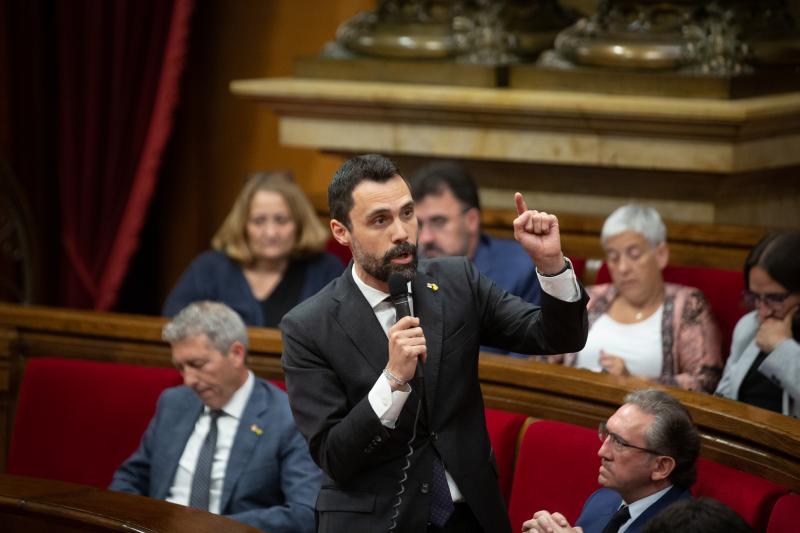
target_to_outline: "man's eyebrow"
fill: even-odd
[[[369,212],[366,215],[366,219],[370,219],[380,214],[390,214],[391,210],[389,208],[383,207],[379,207]]]

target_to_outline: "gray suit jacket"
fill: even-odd
[[[426,403],[416,433],[399,513],[397,531],[425,531],[428,514],[433,458],[440,456],[485,531],[493,533],[511,530],[504,502],[497,485],[496,465],[487,434],[478,371],[478,346],[486,344],[521,353],[553,354],[579,350],[584,345],[588,328],[585,310],[586,298],[569,304],[543,294],[541,309],[503,291],[462,257],[422,261],[412,285],[415,313],[420,319],[428,348],[423,380],[415,382],[394,429],[384,428],[366,398],[388,360],[388,341],[374,313],[352,279],[352,264],[338,279],[286,315],[282,323],[284,345],[283,364],[293,413],[300,429],[309,442],[312,455],[326,474],[317,504],[320,532],[361,531],[383,531],[389,527],[409,440],[414,432],[414,414],[423,389]]]
[[[731,348],[731,353],[726,362],[723,374],[715,393],[716,395],[738,400],[739,389],[760,351],[755,342],[759,327],[757,312],[753,311],[743,316],[738,322],[734,330]],[[783,389],[783,414],[800,418],[800,344],[793,338],[780,343],[764,360],[758,370]]]
[[[307,445],[294,424],[285,393],[264,380],[256,379],[251,396],[242,415],[227,466],[221,499],[221,514],[272,533],[313,532],[315,525],[313,503],[318,494],[321,473],[311,459]],[[159,399],[156,413],[144,435],[140,446],[115,474],[109,489],[163,499],[167,497],[186,444],[203,409],[203,403],[191,389],[181,386],[165,390]],[[264,431],[260,435],[251,429],[254,424]]]

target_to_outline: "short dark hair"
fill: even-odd
[[[745,286],[749,291],[749,274],[753,267],[757,266],[765,270],[770,277],[784,287],[791,293],[800,292],[800,245],[800,231],[784,231],[769,234],[763,237],[748,254],[744,266],[744,280]]]
[[[430,195],[439,195],[445,192],[445,188],[449,188],[453,194],[467,209],[472,208],[480,209],[479,197],[475,181],[463,165],[454,161],[438,161],[429,164],[418,170],[411,181],[414,200],[419,201]]]
[[[331,218],[343,223],[348,229],[352,229],[349,214],[353,206],[353,200],[352,193],[358,184],[365,180],[375,181],[383,184],[395,176],[402,176],[398,168],[392,161],[384,156],[376,154],[367,154],[354,157],[344,162],[334,175],[328,189],[328,201]]]
[[[734,511],[724,504],[716,500],[707,498],[683,500],[673,503],[660,512],[645,525],[642,533],[670,533],[676,531],[683,533],[753,533],[751,527]]]
[[[653,416],[654,420],[646,432],[646,445],[649,449],[658,451],[675,459],[675,467],[669,477],[673,485],[686,489],[690,488],[696,480],[696,463],[700,447],[700,437],[689,412],[676,398],[661,390],[649,389],[629,393],[623,403],[635,405],[644,412]]]

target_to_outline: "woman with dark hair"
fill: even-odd
[[[740,319],[734,331],[731,352],[715,394],[795,417],[800,417],[800,328],[794,325],[800,301],[800,232],[793,231],[771,234],[762,239],[749,254],[744,264],[745,296],[755,309]]]
[[[181,276],[164,304],[163,315],[173,316],[190,303],[202,300],[221,301],[236,310],[248,326],[277,327],[283,315],[300,302],[314,294],[343,271],[344,266],[338,258],[323,251],[330,232],[319,220],[309,201],[288,172],[260,172],[250,176],[222,225],[212,240],[212,249],[198,256]]]

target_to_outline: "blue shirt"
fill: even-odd
[[[219,251],[211,250],[203,253],[194,260],[180,278],[166,300],[162,312],[164,316],[174,316],[190,303],[203,300],[219,301],[226,304],[239,313],[247,326],[264,326],[264,318],[261,302],[255,298],[240,265]],[[315,294],[330,281],[339,276],[345,267],[336,257],[325,252],[307,260],[305,278],[298,302],[302,301]]]
[[[516,240],[491,237],[481,232],[474,257],[473,262],[480,272],[508,292],[517,296],[532,304],[539,305],[541,289],[532,259]],[[486,346],[481,346],[482,351],[506,354],[507,352]],[[512,354],[513,356],[526,357],[519,354]]]
[[[538,305],[540,298],[540,287],[532,259],[517,241],[509,239],[495,238],[482,233],[479,238],[479,242],[473,260],[478,270],[508,292],[518,296],[532,304]]]

